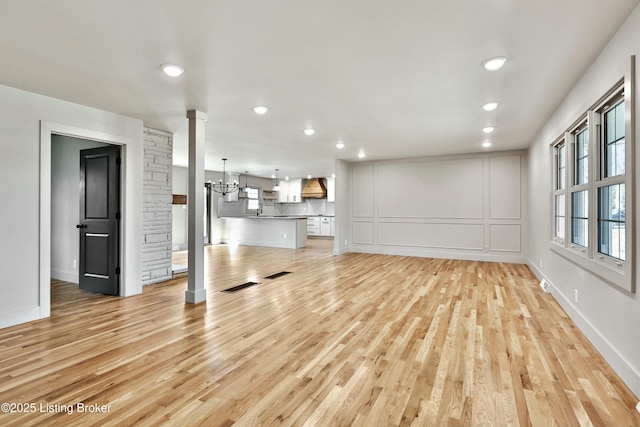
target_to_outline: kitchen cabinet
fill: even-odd
[[[300,203],[302,200],[301,196],[302,188],[302,179],[291,179],[288,181],[280,181],[279,185],[280,189],[278,193],[278,203]]]
[[[323,236],[330,236],[331,234],[330,219],[329,217],[324,217],[320,218],[320,235]]]
[[[320,236],[321,228],[320,217],[308,217],[307,220],[307,235],[316,236]]]
[[[328,217],[323,216],[319,217],[307,217],[307,236],[334,236],[334,217]]]
[[[327,177],[326,180],[327,198],[327,202],[335,202],[335,178],[331,177]]]

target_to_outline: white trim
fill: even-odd
[[[0,329],[9,327],[32,321],[40,319],[42,317],[40,307],[33,307],[13,311],[6,313],[0,313]]]
[[[519,264],[527,264],[527,258],[523,256],[516,256],[483,252],[480,250],[474,252],[464,252],[456,250],[449,251],[418,248],[411,248],[396,246],[382,246],[354,244],[350,248],[350,252],[359,253],[365,253],[386,255],[399,256],[408,256],[428,258],[449,259],[475,261],[512,263]]]
[[[75,284],[79,283],[79,275],[77,270],[73,271],[68,271],[55,269],[51,269],[51,279],[55,279],[71,283],[75,283]]]
[[[126,232],[130,215],[125,204],[127,192],[127,144],[133,144],[132,140],[127,137],[41,120],[40,125],[40,201],[39,288],[39,316],[34,319],[50,317],[50,290],[51,268],[50,262],[51,252],[51,134],[58,134],[124,146],[122,151],[121,188],[121,209],[123,213],[121,222],[120,257],[121,273],[120,296],[129,296],[140,292],[141,287],[128,275],[126,251],[129,241],[135,236],[129,236]]]

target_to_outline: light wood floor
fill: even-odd
[[[541,292],[533,275],[525,266],[503,264],[357,254],[333,257],[327,244],[315,242],[307,250],[293,250],[216,246],[205,248],[208,263],[207,304],[184,305],[185,278],[146,287],[141,296],[118,298],[80,292],[75,285],[57,283],[52,286],[52,318],[0,330],[0,401],[37,404],[36,413],[0,414],[0,425],[93,425],[262,426],[266,425],[327,426],[505,426],[509,425],[558,426],[640,426],[640,415],[634,409],[637,401],[549,295]],[[108,413],[72,413],[40,412],[40,404],[77,405],[110,405]],[[249,281],[259,281],[257,285],[232,294],[218,291]],[[293,273],[272,280],[263,277],[285,270]]]

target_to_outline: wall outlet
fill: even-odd
[[[574,289],[574,301],[577,305],[579,302],[579,293],[578,289]]]
[[[344,242],[345,246],[347,245],[347,240],[346,238]]]
[[[543,260],[541,257],[539,260],[539,264],[540,268],[543,268]]]
[[[285,233],[283,236],[284,240],[285,239],[287,238],[287,234]]]
[[[77,269],[77,261],[75,258],[73,261],[73,268],[74,270]]]

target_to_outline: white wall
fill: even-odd
[[[142,182],[142,122],[138,120],[0,85],[0,128],[2,132],[0,164],[3,179],[0,184],[0,198],[6,206],[16,207],[0,209],[0,222],[3,226],[0,239],[0,268],[3,274],[0,284],[0,328],[48,316],[50,304],[49,286],[50,268],[50,213],[51,133],[78,135],[105,142],[112,141],[123,145],[123,172],[125,184],[123,199],[124,217],[122,222],[123,248],[123,295],[130,295],[141,292]]]
[[[335,183],[335,218],[334,241],[334,255],[339,255],[348,252],[351,241],[351,193],[352,171],[351,165],[347,162],[343,160],[335,159],[335,172],[336,176]]]
[[[351,234],[350,251],[403,255],[513,262],[526,262],[526,220],[526,152],[517,151],[372,162],[351,164],[351,221],[349,227]]]
[[[565,310],[636,395],[640,397],[640,333],[637,328],[640,323],[640,300],[637,289],[635,295],[620,290],[550,250],[552,208],[551,191],[551,165],[550,144],[618,81],[629,68],[630,55],[640,55],[640,6],[632,14],[548,121],[535,140],[529,151],[530,214],[529,231],[529,253],[530,265],[539,277],[546,277],[552,285],[551,292]],[[636,177],[639,171],[637,133],[634,140],[628,136],[627,141],[636,144]],[[640,198],[640,182],[636,179],[634,191],[635,206]],[[639,90],[636,83],[636,112],[635,121],[636,129],[640,128],[640,121],[637,115]],[[634,260],[637,269],[640,251],[636,244]],[[579,291],[579,305],[573,302],[574,288]],[[638,224],[638,211],[634,218],[626,217]],[[639,232],[637,227],[633,239],[637,242]]]
[[[53,135],[52,139],[51,164],[51,277],[57,279],[73,283],[78,283],[79,248],[79,233],[76,227],[79,223],[80,197],[79,183],[80,175],[80,163],[79,150],[106,146],[107,144],[59,135]],[[76,260],[75,269],[72,261]]]

